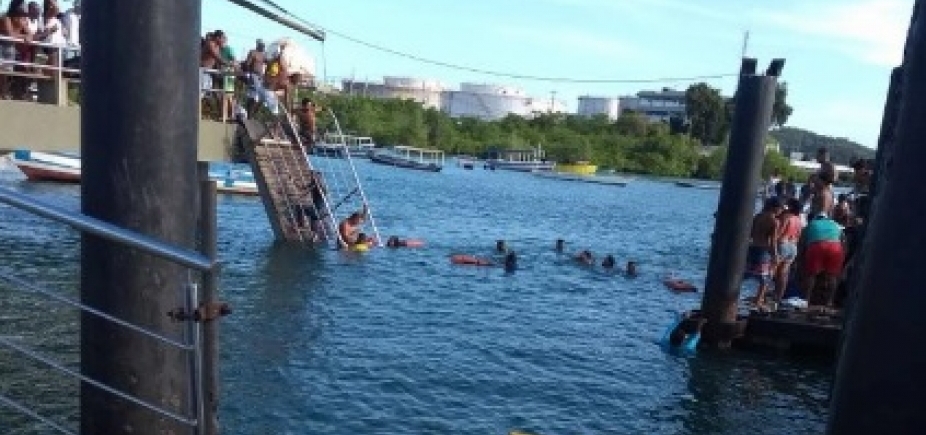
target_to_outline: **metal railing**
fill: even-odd
[[[57,303],[65,305],[183,352],[187,355],[189,379],[188,402],[191,408],[184,411],[165,408],[91,378],[9,337],[0,336],[0,346],[16,353],[29,360],[43,364],[70,378],[92,386],[111,395],[134,404],[148,411],[188,427],[193,434],[203,435],[209,417],[205,405],[203,362],[202,327],[198,322],[188,320],[183,340],[177,340],[108,314],[68,297],[47,289],[0,269],[0,280],[9,283],[13,289],[38,295]],[[194,313],[200,305],[199,287],[194,272],[202,273],[203,279],[214,277],[218,269],[218,262],[198,252],[174,246],[156,239],[77,212],[65,210],[45,203],[6,188],[0,188],[0,204],[4,204],[42,218],[65,224],[84,234],[90,234],[100,238],[189,268],[189,278],[184,290],[185,313]],[[60,433],[76,435],[74,431],[46,416],[41,415],[30,407],[0,393],[0,405],[33,419]]]

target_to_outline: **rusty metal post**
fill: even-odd
[[[744,74],[740,79],[735,99],[735,110],[719,201],[701,311],[707,321],[702,332],[702,343],[708,346],[728,347],[737,331],[738,302],[749,241],[749,236],[764,155],[766,134],[770,122],[778,77]]]
[[[205,435],[217,435],[219,431],[218,413],[219,395],[219,352],[218,321],[205,321],[202,326],[203,341],[202,358],[203,392],[205,404],[204,411]],[[200,183],[199,238],[200,250],[204,255],[213,260],[217,260],[217,203],[216,199],[217,189],[216,182],[210,179],[208,171],[209,166],[208,162],[199,162],[198,167]],[[203,274],[200,298],[202,303],[207,305],[218,303],[217,286],[217,271],[208,271]]]
[[[846,338],[837,369],[827,433],[845,435],[880,433],[901,435],[926,433],[923,388],[926,383],[926,317],[922,312],[926,302],[926,293],[919,275],[923,262],[923,242],[926,238],[923,216],[926,211],[926,189],[922,189],[922,166],[926,159],[926,148],[923,143],[926,132],[926,101],[919,97],[926,94],[926,14],[921,1],[916,1],[904,59],[900,109],[890,155],[882,167],[877,197],[863,248],[864,256],[853,313],[846,326]]]
[[[180,0],[86,0],[82,19],[82,68],[81,153],[82,157],[81,206],[83,213],[184,248],[195,249],[197,207],[196,170],[198,132],[200,1]],[[115,396],[86,382],[80,385],[80,434],[190,434],[191,429],[174,416],[188,417],[193,404],[189,392],[191,374],[188,353],[85,312],[81,314],[80,367],[82,374],[173,414],[166,415]],[[91,307],[163,335],[180,340],[188,326],[174,321],[165,313],[183,306],[190,284],[191,272],[185,267],[85,234],[81,242],[81,301]]]

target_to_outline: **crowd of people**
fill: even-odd
[[[81,14],[81,0],[75,0],[72,7],[66,11],[62,11],[56,0],[45,0],[41,6],[36,1],[12,0],[5,12],[0,18],[0,84],[0,99],[25,99],[31,88],[36,86],[35,80],[22,74],[27,73],[51,76],[55,72],[42,66],[52,66],[76,67],[79,63],[79,26]],[[59,50],[61,54],[62,65],[59,65]],[[34,43],[46,44],[40,46]],[[9,74],[15,72],[20,74]]]
[[[289,39],[284,38],[268,47],[260,38],[241,61],[228,44],[227,35],[220,29],[206,34],[201,40],[201,96],[207,108],[212,105],[213,112],[230,121],[254,116],[263,106],[276,115],[280,100],[287,110],[299,113],[314,109],[310,101],[303,101],[300,107],[294,107],[298,87],[305,85],[311,86],[314,79],[313,72],[308,70],[300,60],[298,51]],[[308,124],[304,117],[297,117],[301,124]]]
[[[868,196],[872,173],[870,162],[861,159],[853,163],[854,183],[852,194],[834,195],[834,185],[837,175],[826,148],[820,148],[816,154],[820,169],[809,176],[806,184],[799,192],[792,182],[771,179],[772,194],[767,197],[760,212],[754,217],[750,235],[750,245],[747,253],[745,277],[757,280],[759,284],[755,297],[751,299],[760,310],[775,309],[790,293],[814,307],[833,308],[844,296],[845,267],[856,248],[856,234],[867,213]]]

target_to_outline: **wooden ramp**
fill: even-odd
[[[302,145],[286,115],[282,114],[270,122],[248,120],[240,121],[236,151],[245,155],[251,166],[263,204],[275,236],[278,240],[308,244],[327,242],[336,248],[340,243],[337,227],[338,223],[354,211],[366,206],[373,236],[378,242],[380,237],[354,165],[347,152],[344,159],[331,159],[319,158],[318,165],[313,165],[313,161]]]

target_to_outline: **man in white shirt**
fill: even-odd
[[[66,11],[62,19],[65,40],[67,45],[80,48],[79,26],[81,15],[81,0],[75,0],[72,8]],[[64,66],[74,68],[79,68],[80,51],[75,51],[67,50],[65,53],[66,62]]]

